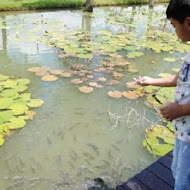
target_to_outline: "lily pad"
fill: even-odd
[[[17,79],[18,85],[26,85],[30,83],[30,80],[26,78],[19,78],[21,79]]]
[[[47,76],[43,76],[41,79],[44,81],[50,81],[48,82],[52,81],[56,81],[58,78],[54,75],[45,75]]]
[[[93,54],[77,54],[77,56],[78,58],[89,59],[93,58]]]
[[[5,141],[2,135],[0,135],[0,146],[2,146],[3,145]]]
[[[42,104],[45,102],[43,100],[39,99],[31,99],[27,104],[28,106],[34,108],[42,106]]]
[[[94,90],[93,89],[92,87],[82,86],[83,87],[79,87],[79,91],[85,93],[90,93]]]
[[[139,95],[134,91],[125,91],[121,94],[128,99],[133,100],[140,98],[139,97]]]
[[[14,115],[21,115],[25,113],[28,109],[28,107],[26,105],[17,103],[15,104],[14,104],[8,108],[11,109],[13,111]]]
[[[42,69],[39,67],[31,67],[27,70],[30,72],[35,72],[35,73],[40,71]]]
[[[75,79],[71,80],[71,83],[76,85],[79,84],[83,83],[83,81],[79,79]]]
[[[10,78],[9,76],[1,75],[0,76],[0,81],[2,81],[6,80]]]
[[[14,99],[8,98],[0,98],[0,110],[5,109],[9,107],[14,103],[13,100]]]
[[[25,120],[23,118],[19,117],[18,118],[14,118],[10,120],[10,122],[8,126],[9,126],[9,129],[16,129],[23,128],[26,124]]]
[[[106,93],[109,94],[107,95],[113,98],[121,98],[122,96],[122,92],[118,91],[110,91]]]
[[[177,60],[174,58],[164,58],[165,61],[170,62],[175,62]]]

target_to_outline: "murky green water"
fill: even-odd
[[[40,108],[36,109],[37,114],[33,120],[28,122],[26,127],[16,132],[11,136],[7,137],[5,145],[0,148],[0,189],[13,190],[54,190],[82,190],[89,189],[93,184],[93,179],[99,177],[103,179],[108,186],[113,188],[138,172],[154,161],[154,158],[145,149],[141,147],[144,136],[144,127],[151,125],[141,118],[143,115],[154,123],[157,119],[152,111],[144,106],[144,99],[130,101],[126,99],[112,99],[107,96],[107,91],[117,89],[123,89],[126,81],[131,81],[135,76],[144,75],[158,76],[159,73],[172,71],[170,63],[163,66],[163,58],[168,56],[166,53],[157,54],[147,50],[142,58],[137,58],[132,61],[140,72],[138,74],[126,73],[119,86],[106,86],[102,89],[98,89],[88,95],[80,93],[76,87],[70,83],[71,78],[61,78],[54,82],[45,82],[33,74],[28,72],[27,69],[33,66],[47,66],[57,69],[61,69],[68,68],[68,64],[71,64],[77,60],[68,59],[66,60],[58,58],[57,54],[58,48],[50,47],[45,43],[39,41],[45,31],[53,30],[58,31],[64,29],[70,31],[74,31],[82,27],[93,32],[103,29],[110,30],[116,33],[128,30],[133,30],[140,37],[146,30],[146,25],[150,22],[157,27],[155,19],[148,15],[145,19],[140,16],[139,12],[149,13],[149,10],[147,6],[133,8],[132,7],[124,8],[119,7],[97,8],[94,11],[94,17],[84,17],[82,11],[54,11],[32,12],[8,12],[0,13],[0,21],[5,27],[0,30],[0,62],[1,74],[12,75],[18,77],[26,77],[30,79],[31,83],[27,91],[32,93],[34,98],[40,98],[44,100],[44,105]],[[133,13],[133,21],[138,23],[137,27],[128,28],[122,25],[114,25],[108,22],[108,18],[110,14],[118,14],[123,11],[130,16]],[[108,111],[118,116],[127,115],[117,124],[115,119],[109,116]],[[169,29],[169,22],[165,21],[164,11],[161,19],[165,22],[165,30]],[[155,6],[154,11],[159,12],[164,10],[164,6]],[[99,63],[99,59],[94,59],[92,67]],[[156,60],[157,64],[150,64],[150,60]]]

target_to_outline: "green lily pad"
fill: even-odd
[[[77,54],[77,56],[78,58],[89,59],[93,58],[93,55],[91,54]]]
[[[0,110],[5,109],[9,107],[14,103],[13,100],[14,99],[8,98],[0,98]]]
[[[9,76],[1,75],[0,75],[0,81],[3,81],[9,79],[7,78],[11,78]]]
[[[4,90],[2,93],[2,96],[6,98],[10,98],[15,99],[19,97],[19,95],[15,90],[11,89],[6,89],[8,90]]]
[[[2,146],[3,145],[5,141],[2,135],[0,135],[0,146]]]
[[[31,93],[22,93],[19,97],[26,101],[29,101],[31,98]]]
[[[26,124],[25,120],[21,117],[17,117],[19,118],[14,118],[10,120],[9,129],[16,129],[23,128]]]
[[[154,125],[153,127],[149,128],[146,129],[146,134],[147,138],[143,141],[143,146],[145,146],[149,152],[155,155],[162,156],[163,156],[173,149],[174,144],[175,140],[175,136],[173,132],[172,132],[166,127],[159,125]],[[160,143],[159,139],[162,139],[162,143]]]
[[[14,113],[13,112],[8,110],[9,111],[0,111],[0,124],[4,124],[3,123],[8,121],[12,118],[14,117]]]
[[[170,62],[175,62],[177,60],[174,58],[164,58],[165,61]]]
[[[21,79],[17,79],[18,85],[26,85],[30,83],[30,80],[26,78],[19,78]]]
[[[171,74],[167,73],[160,73],[159,76],[160,77],[164,78],[165,77],[171,76]]]
[[[7,80],[0,83],[0,84],[4,86],[4,88],[12,88],[16,86],[17,85],[17,81],[16,81],[9,79]]]
[[[18,85],[14,87],[15,91],[20,92],[24,92],[28,87],[24,85]]]
[[[30,107],[34,107],[33,108],[39,107],[44,103],[43,100],[39,99],[31,99],[29,103],[28,101],[27,105]]]
[[[28,107],[26,105],[17,103],[18,104],[14,104],[8,108],[11,109],[13,111],[14,115],[19,115],[24,114],[27,110],[28,112]]]

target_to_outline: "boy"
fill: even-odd
[[[188,53],[185,59],[181,69],[176,76],[172,76],[165,78],[160,78],[154,79],[149,77],[145,77],[133,78],[137,83],[144,86],[149,85],[161,86],[165,87],[176,86],[175,99],[175,103],[168,103],[164,105],[159,109],[163,117],[168,121],[174,121],[176,139],[173,154],[173,162],[171,167],[175,181],[175,190],[190,190],[190,53]],[[174,27],[177,35],[181,41],[186,42],[190,41],[190,0],[171,0],[167,8],[166,14],[171,23]]]

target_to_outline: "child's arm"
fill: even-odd
[[[190,115],[190,104],[185,104],[181,105],[176,103],[168,103],[166,104],[161,107],[160,106],[160,111],[163,116],[166,120],[171,121],[179,117],[184,116]]]
[[[163,78],[153,78],[145,76],[144,77],[134,78],[135,82],[137,82],[137,84],[145,86],[150,85],[156,86],[169,87],[176,86],[178,77],[178,74],[170,76]]]

